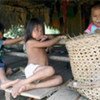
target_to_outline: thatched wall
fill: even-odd
[[[30,1],[32,0],[1,0],[0,3],[0,22],[1,22],[6,26],[4,27],[8,28],[12,25],[19,25],[17,24],[25,25],[28,19],[29,20],[31,17],[36,16],[40,16],[44,18],[46,17],[47,22],[48,20],[48,15],[49,11],[48,13],[48,8],[47,8],[42,4],[36,4],[33,2]]]

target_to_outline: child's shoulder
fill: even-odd
[[[26,45],[33,44],[37,42],[39,42],[33,39],[31,39],[27,41],[26,44]]]

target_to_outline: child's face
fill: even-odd
[[[92,20],[94,24],[98,27],[100,27],[100,9],[92,9]]]
[[[32,33],[32,37],[37,40],[41,40],[42,39],[44,35],[43,34],[43,30],[42,26],[38,25],[36,25],[33,30]]]

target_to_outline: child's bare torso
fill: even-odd
[[[37,48],[33,47],[35,48],[31,47],[29,47],[31,46],[27,44],[26,47],[27,45],[26,53],[27,51],[28,60],[28,64],[33,63],[34,64],[43,65],[41,66],[48,65],[48,58],[47,54],[45,50],[45,48],[40,49],[42,48]]]

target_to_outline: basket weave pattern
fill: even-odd
[[[88,84],[86,85],[93,83],[97,84],[98,83],[100,84],[100,38],[100,34],[92,34],[94,35],[89,35],[79,36],[75,38],[71,38],[73,39],[67,42],[66,43],[66,47],[68,51],[70,59],[71,67],[75,82],[76,81],[84,84]],[[77,91],[91,100],[100,100],[100,85],[98,86],[96,87],[80,88],[78,88]]]

